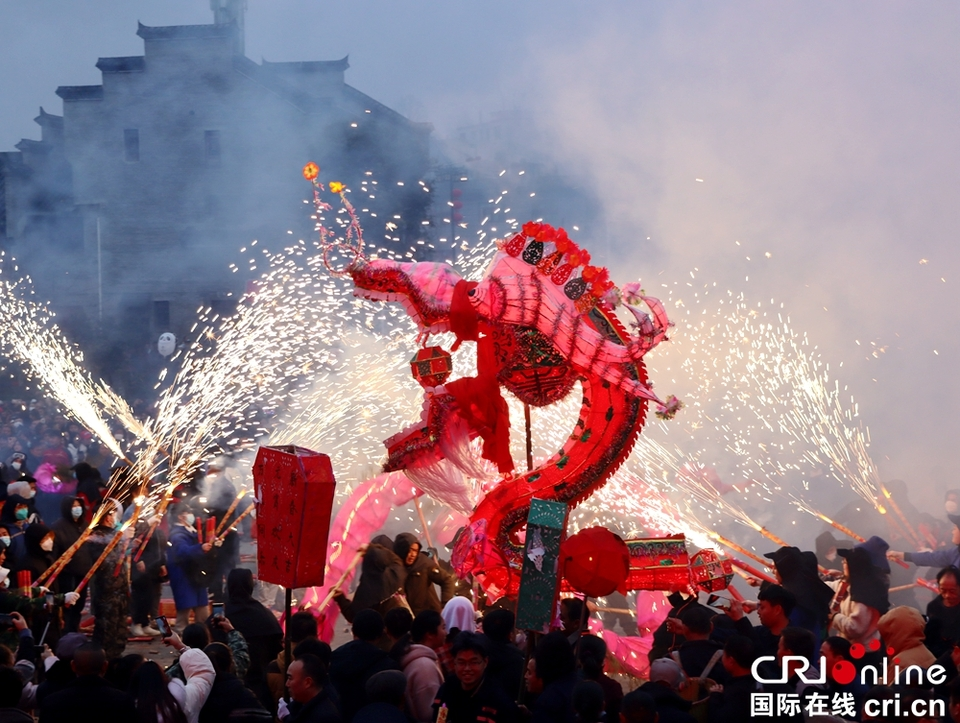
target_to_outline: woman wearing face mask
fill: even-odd
[[[209,615],[209,597],[205,582],[204,570],[207,563],[206,557],[214,547],[210,542],[200,543],[195,525],[196,517],[188,503],[182,501],[174,512],[176,521],[170,533],[167,555],[167,567],[177,612],[176,629],[182,632],[189,622],[189,611],[194,610],[195,622],[204,622]]]
[[[46,629],[45,643],[54,648],[61,635],[61,624],[60,607],[74,604],[80,596],[71,591],[64,595],[60,595],[59,579],[48,583],[43,590],[38,588],[31,591],[35,594],[31,599],[33,610],[31,626],[35,640],[40,641]],[[23,563],[15,571],[29,571],[31,583],[36,581],[49,567],[54,561],[54,533],[41,522],[29,526],[23,536],[25,541],[26,553]],[[46,589],[53,597],[47,599]]]
[[[93,640],[101,645],[108,659],[119,657],[126,646],[128,634],[127,620],[129,604],[129,582],[126,567],[123,563],[123,544],[117,544],[94,574],[91,583],[91,611],[95,618]],[[85,544],[91,560],[97,560],[116,535],[120,534],[122,508],[116,500],[107,498],[104,502],[106,509]]]
[[[75,543],[86,528],[84,503],[80,497],[68,496],[61,500],[60,509],[60,518],[50,527],[54,534],[54,554],[57,559]],[[86,546],[82,546],[76,552],[58,576],[59,588],[65,591],[75,590],[80,581],[90,568],[93,561]],[[80,597],[75,605],[69,607],[64,610],[64,632],[78,632],[83,608],[87,598],[87,586],[80,593]]]
[[[13,494],[8,496],[0,513],[0,523],[5,527],[9,534],[10,540],[7,551],[8,566],[15,569],[22,565],[26,552],[23,535],[28,526],[29,510],[28,501],[19,495]]]

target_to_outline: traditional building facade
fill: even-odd
[[[211,0],[216,22],[209,25],[157,27],[138,25],[137,34],[144,42],[143,56],[99,58],[101,85],[59,87],[63,116],[40,111],[41,141],[21,140],[16,152],[0,153],[0,244],[12,251],[32,276],[42,298],[49,298],[72,335],[100,338],[109,350],[153,344],[161,332],[172,331],[180,336],[191,326],[198,305],[230,308],[244,288],[243,274],[231,273],[228,263],[240,259],[236,251],[256,239],[275,248],[289,240],[288,229],[302,238],[313,229],[303,202],[310,192],[299,172],[306,160],[318,161],[325,177],[355,184],[370,171],[384,189],[375,202],[399,217],[394,235],[405,246],[424,234],[430,197],[416,183],[429,172],[429,125],[410,121],[344,82],[349,60],[256,63],[243,54],[243,0]]]

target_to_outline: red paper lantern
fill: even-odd
[[[564,577],[571,587],[589,597],[602,597],[613,593],[624,581],[629,571],[630,563],[629,552],[626,544],[620,537],[603,527],[592,527],[580,531],[563,542],[560,551],[561,565]]]
[[[447,380],[452,372],[452,359],[450,353],[437,346],[432,346],[419,349],[411,361],[411,369],[413,377],[417,380],[420,385],[426,388],[440,386]]]
[[[692,582],[703,591],[713,593],[727,588],[731,582],[734,574],[731,562],[725,559],[721,559],[717,553],[710,549],[705,549],[698,552],[690,558],[690,574]]]

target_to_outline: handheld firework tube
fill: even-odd
[[[482,500],[456,541],[452,561],[461,577],[471,572],[492,597],[517,594],[523,548],[518,540],[532,497],[577,505],[604,484],[628,456],[644,423],[647,401],[659,402],[658,416],[670,419],[681,406],[675,397],[661,403],[648,384],[642,356],[665,338],[669,322],[660,302],[628,287],[621,296],[625,302],[645,302],[654,318],[627,304],[636,321],[637,333],[628,332],[615,315],[613,305],[622,299],[605,270],[589,265],[589,254],[573,244],[564,230],[532,222],[501,247],[480,283],[466,282],[448,264],[359,260],[348,269],[361,298],[401,302],[424,334],[453,331],[459,341],[478,341],[478,377],[462,378],[431,389],[423,426],[391,440],[386,471],[405,469],[443,458],[442,446],[445,430],[465,421],[472,437],[483,437],[484,457],[496,463],[504,474],[511,472],[506,404],[498,389],[502,384],[528,405],[543,406],[561,400],[579,379],[584,397],[578,421],[562,449],[541,465],[517,477],[507,476]]]

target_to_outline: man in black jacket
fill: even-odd
[[[394,553],[403,561],[406,571],[406,577],[404,585],[405,594],[414,616],[423,610],[429,609],[441,612],[445,604],[455,595],[457,578],[453,573],[443,570],[431,555],[421,552],[422,547],[416,536],[411,533],[400,533],[394,541]],[[438,598],[434,585],[441,586],[441,596]]]
[[[90,642],[80,646],[74,654],[72,666],[77,678],[62,690],[46,698],[41,705],[39,723],[58,723],[65,720],[74,723],[100,723],[105,720],[114,723],[136,723],[137,717],[133,698],[128,694],[114,688],[103,679],[108,665],[106,656],[99,644]]]
[[[354,640],[341,646],[331,653],[329,674],[331,682],[340,696],[341,708],[344,720],[350,721],[359,709],[365,705],[365,686],[370,677],[383,670],[398,670],[399,666],[389,655],[375,644],[383,633],[384,626],[382,617],[375,610],[368,610],[359,611],[354,619],[352,628]]]
[[[708,702],[708,723],[740,723],[750,718],[751,704],[751,695],[761,690],[760,686],[751,674],[750,669],[755,659],[754,645],[748,637],[734,634],[725,644],[722,664],[729,678],[721,690],[712,693]]]
[[[515,625],[515,614],[508,609],[496,608],[487,612],[482,619],[482,628],[489,656],[487,675],[499,682],[502,688],[511,695],[518,695],[523,680],[525,664],[525,654],[509,640]]]
[[[322,662],[317,656],[308,654],[299,657],[288,666],[286,675],[287,687],[291,698],[302,706],[298,712],[284,719],[284,723],[340,723],[351,720],[340,716],[326,689],[327,676]]]
[[[458,635],[452,651],[453,655],[455,677],[444,683],[438,691],[434,704],[434,718],[448,723],[515,723],[519,716],[519,710],[514,702],[497,683],[486,675],[488,656],[482,638],[474,633],[463,632]]]

